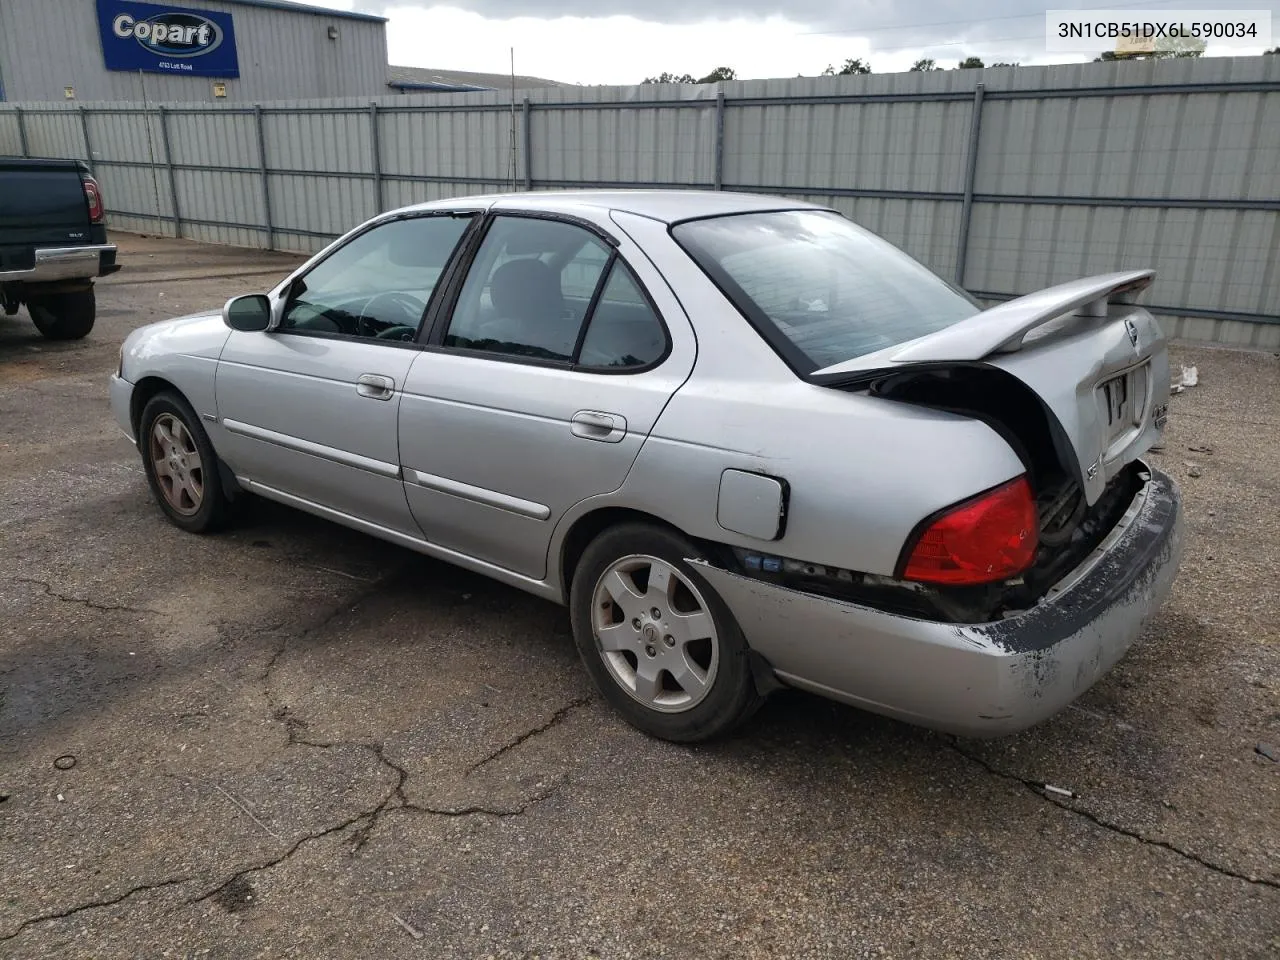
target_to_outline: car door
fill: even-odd
[[[435,322],[430,346],[410,372],[400,410],[400,445],[405,491],[411,510],[429,541],[531,578],[544,578],[551,535],[562,514],[580,500],[619,488],[661,411],[691,370],[695,349],[691,330],[659,275],[628,239],[620,243],[601,227],[510,212],[492,217],[469,268]],[[660,312],[650,291],[657,292],[665,307]]]
[[[225,459],[251,489],[301,500],[402,533],[419,535],[401,487],[396,416],[409,370],[422,350],[417,337],[431,299],[471,217],[447,215],[400,217],[374,225],[332,251],[291,283],[282,295],[279,324],[266,332],[232,332],[221,354],[216,373],[216,403],[224,437],[219,447]]]

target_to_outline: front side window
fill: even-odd
[[[280,330],[319,333],[391,341],[414,341],[432,294],[471,218],[464,216],[428,216],[391,221],[363,233],[328,256],[295,283],[285,307]]]
[[[942,329],[981,312],[976,302],[891,244],[837,214],[820,211],[783,211],[712,218],[678,225],[672,231],[676,240],[725,291],[738,307],[801,373],[859,357]]]

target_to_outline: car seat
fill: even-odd
[[[497,317],[485,326],[485,335],[494,339],[542,348],[567,359],[573,354],[579,323],[566,308],[558,274],[544,262],[534,257],[507,261],[492,274],[490,282],[490,298]]]

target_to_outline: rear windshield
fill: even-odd
[[[840,215],[822,211],[783,211],[719,217],[676,225],[672,235],[726,293],[766,339],[802,374],[886,348],[942,329],[981,311],[977,302],[892,245]]]

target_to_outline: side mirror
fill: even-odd
[[[222,316],[224,323],[233,330],[248,332],[255,332],[267,330],[271,324],[272,316],[271,301],[266,295],[254,294],[230,298],[223,307]]]

